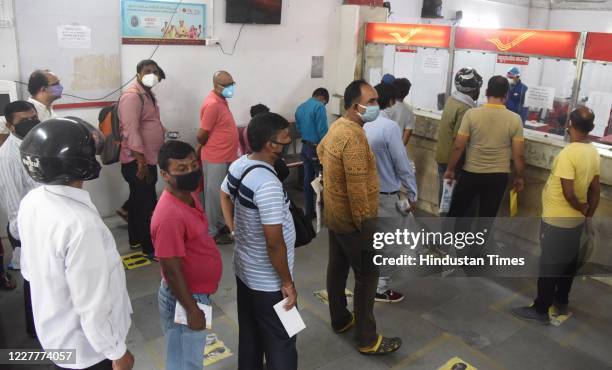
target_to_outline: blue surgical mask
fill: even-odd
[[[63,90],[63,86],[59,84],[55,85],[50,86],[50,89],[53,96],[56,97],[60,98],[62,95]]]
[[[371,122],[377,119],[378,115],[379,115],[380,109],[378,105],[362,106],[364,105],[359,104],[359,106],[366,109],[366,110],[363,114],[358,112],[357,112],[364,123]]]
[[[232,85],[225,87],[221,93],[223,97],[227,98],[231,98],[234,96],[235,90],[235,85],[232,84]]]

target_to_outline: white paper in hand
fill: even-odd
[[[448,181],[449,180],[445,179],[443,181],[443,190],[439,208],[439,213],[448,213],[450,209],[453,194],[456,183],[454,179],[450,185]]]
[[[288,298],[286,298],[281,301],[273,306],[273,307],[285,329],[290,337],[292,337],[301,331],[306,328],[306,326],[299,312],[295,306],[290,310],[286,311],[284,307]]]
[[[322,192],[323,188],[322,183],[322,176],[320,175],[312,181],[311,184],[312,187],[316,196],[315,204],[316,218],[317,219],[316,226],[316,233],[318,234],[321,229],[321,222],[322,216],[321,212],[322,196]]]
[[[187,316],[186,312],[182,305],[181,305],[177,299],[175,310],[174,322],[178,324],[188,325]],[[201,303],[197,303],[198,307],[204,312],[206,321],[206,329],[212,329],[212,306],[203,304]]]

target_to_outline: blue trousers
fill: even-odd
[[[159,308],[162,330],[166,340],[166,370],[202,370],[204,366],[203,362],[206,337],[206,331],[197,331],[191,330],[188,326],[174,323],[176,300],[166,282],[162,280],[158,295]],[[209,305],[211,304],[210,298],[208,294],[194,294],[193,296],[197,302]]]

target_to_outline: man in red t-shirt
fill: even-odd
[[[197,196],[192,193],[198,186],[202,173],[195,151],[191,145],[180,141],[169,141],[162,146],[158,155],[161,176],[167,184],[156,206],[151,223],[151,233],[156,257],[160,260],[162,279],[158,297],[162,328],[166,339],[166,369],[194,370],[203,368],[203,356],[206,338],[204,330],[208,319],[199,308],[197,303],[211,305],[211,295],[216,292],[221,277],[222,263],[219,251],[213,239],[207,232],[207,220]],[[174,323],[175,309],[179,303],[186,312],[188,326]]]
[[[214,73],[213,80],[214,88],[205,99],[200,110],[200,127],[197,133],[197,140],[202,145],[201,156],[204,178],[204,201],[206,213],[209,221],[209,232],[218,244],[231,244],[233,240],[225,226],[220,203],[220,190],[221,184],[227,173],[230,164],[236,159],[239,145],[239,138],[237,126],[226,100],[233,97],[235,89],[235,83],[231,75],[224,71]]]

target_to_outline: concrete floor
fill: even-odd
[[[535,293],[535,281],[531,279],[443,278],[439,276],[395,279],[393,287],[406,295],[405,301],[395,304],[376,303],[375,311],[379,333],[402,337],[404,344],[395,354],[382,357],[365,357],[354,349],[353,331],[342,335],[333,334],[327,308],[312,292],[325,288],[325,274],[327,262],[327,234],[324,230],[313,243],[296,251],[295,279],[299,294],[299,304],[307,329],[298,335],[299,369],[418,369],[437,370],[453,357],[458,357],[478,369],[556,369],[612,369],[612,288],[589,279],[577,278],[572,294],[571,310],[575,314],[559,327],[530,324],[514,318],[509,311],[512,306],[528,304]],[[133,323],[127,345],[136,357],[135,369],[150,370],[164,369],[164,340],[160,329],[156,296],[160,278],[158,264],[154,264],[126,272],[128,287],[134,310]],[[213,330],[232,352],[237,352],[238,326],[237,322],[235,282],[231,266],[232,245],[220,247],[224,263],[223,277],[218,291],[214,296]],[[21,287],[11,292],[0,291],[0,348],[35,348],[39,345],[25,336]],[[106,219],[114,234],[121,254],[129,253],[126,227],[119,218]],[[237,369],[237,356],[233,355],[209,367],[213,369]],[[21,366],[15,370],[40,369],[45,367]],[[10,370],[10,366],[0,365],[2,369]]]

